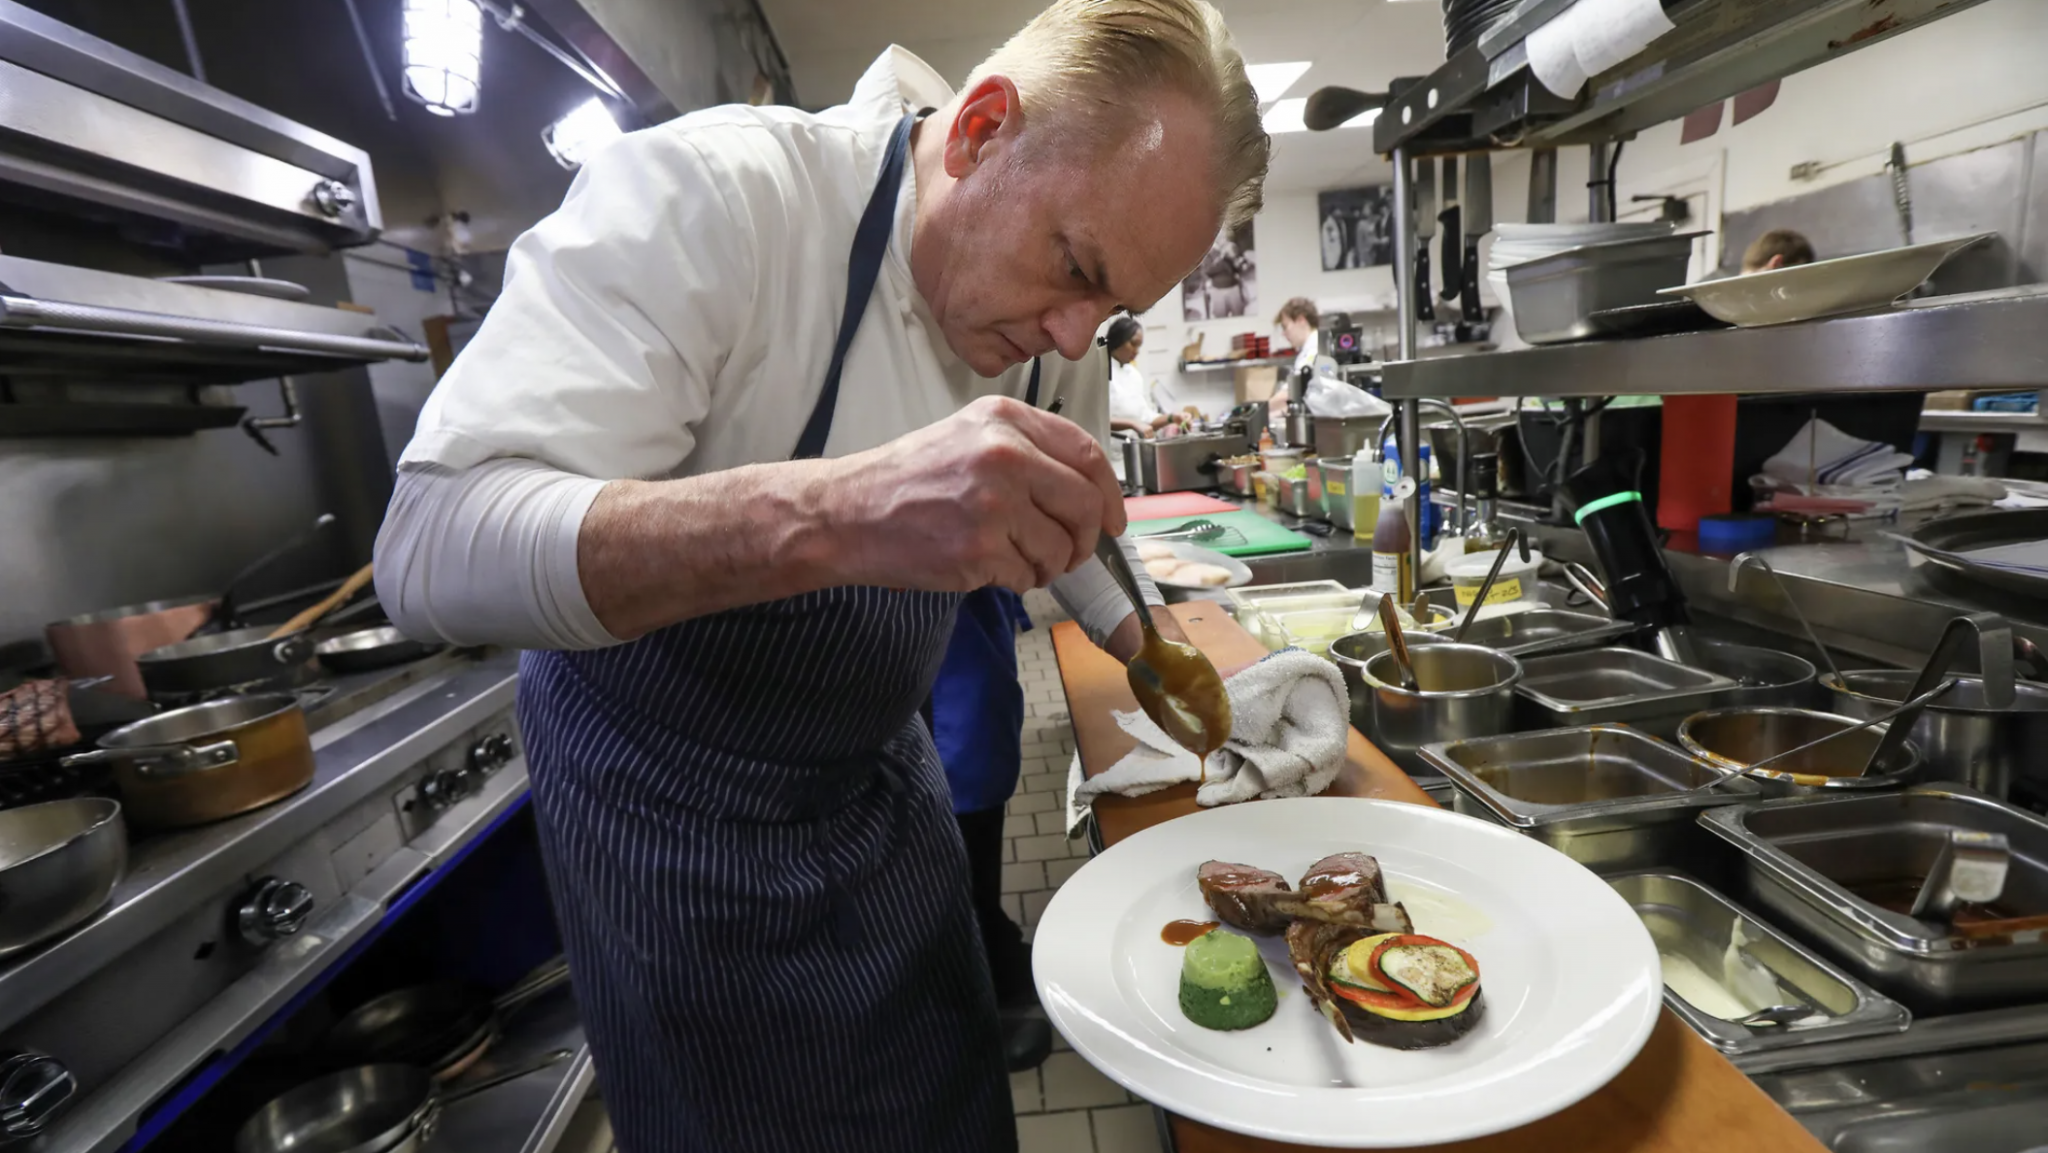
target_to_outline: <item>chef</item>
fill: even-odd
[[[1289,384],[1304,368],[1312,367],[1318,355],[1320,314],[1314,302],[1304,297],[1296,297],[1288,300],[1277,313],[1275,321],[1285,341],[1297,350],[1293,366],[1269,399],[1269,420],[1276,425],[1284,418],[1289,395]]]
[[[907,51],[883,52],[844,105],[819,113],[737,106],[708,110],[632,135],[590,157],[561,208],[513,245],[503,295],[421,412],[377,547],[379,595],[409,635],[522,646],[519,715],[551,890],[608,1107],[626,1153],[827,1149],[848,1153],[1012,1149],[1015,1140],[994,1004],[942,775],[920,710],[966,591],[1050,586],[1089,633],[1121,660],[1137,650],[1138,626],[1091,550],[1125,519],[1098,437],[1107,424],[1103,362],[1082,356],[1113,311],[1151,307],[1202,259],[1217,231],[1256,212],[1269,149],[1252,89],[1217,12],[1202,0],[1058,0],[953,90]],[[1043,409],[1064,394],[1078,423]]]
[[[1142,347],[1144,338],[1142,325],[1132,316],[1119,316],[1112,321],[1102,341],[1110,357],[1109,400],[1110,427],[1114,432],[1127,432],[1146,437],[1176,422],[1176,417],[1163,412],[1153,401],[1148,383],[1134,362]]]

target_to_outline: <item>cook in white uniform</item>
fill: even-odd
[[[433,394],[405,453],[376,556],[379,595],[409,635],[522,646],[519,713],[551,888],[608,1107],[629,1153],[1009,1149],[1015,1140],[987,970],[976,939],[962,853],[932,741],[919,716],[964,591],[1051,586],[1086,629],[1120,659],[1136,651],[1138,626],[1091,551],[1125,516],[1098,438],[1108,430],[1104,362],[1083,354],[1113,311],[1152,306],[1201,260],[1217,230],[1256,213],[1269,146],[1242,63],[1214,9],[1200,0],[1059,0],[953,90],[907,51],[886,51],[836,109],[717,107],[630,136],[590,158],[561,209],[516,242],[490,318]],[[1065,394],[1075,421],[1026,404],[1034,375],[1039,406]]]
[[[1143,327],[1137,320],[1129,316],[1119,316],[1111,322],[1103,342],[1110,358],[1109,401],[1110,425],[1112,432],[1129,432],[1145,437],[1175,422],[1175,418],[1165,413],[1154,403],[1148,383],[1134,362],[1143,344]]]
[[[1288,374],[1281,379],[1269,402],[1269,419],[1276,422],[1284,417],[1289,393],[1288,384],[1303,368],[1312,366],[1319,352],[1319,335],[1320,315],[1317,306],[1306,297],[1290,298],[1281,308],[1275,321],[1288,344],[1297,349],[1296,359]]]

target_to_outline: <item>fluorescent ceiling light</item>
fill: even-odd
[[[481,13],[474,0],[405,0],[403,15],[404,55],[404,91],[434,115],[449,116],[474,112],[480,87]]]
[[[542,138],[550,154],[565,168],[573,170],[579,167],[591,152],[623,135],[610,111],[598,97],[592,97],[543,131]]]
[[[1269,135],[1308,131],[1304,118],[1307,98],[1289,98],[1276,101],[1264,115],[1263,124]],[[1339,129],[1372,125],[1380,115],[1380,109],[1374,108],[1362,112],[1340,125]]]
[[[1307,61],[1246,65],[1246,72],[1261,104],[1269,104],[1281,98],[1313,65]]]

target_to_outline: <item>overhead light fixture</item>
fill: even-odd
[[[594,96],[542,131],[542,138],[547,150],[562,167],[573,170],[579,167],[592,151],[624,135],[612,115],[601,99]]]
[[[1260,104],[1269,104],[1281,98],[1313,65],[1307,61],[1245,65],[1247,76],[1254,89]]]
[[[1263,115],[1263,125],[1270,135],[1308,131],[1303,117],[1307,98],[1289,98],[1276,101]]]
[[[479,90],[482,33],[481,12],[475,0],[405,0],[403,12],[404,58],[404,91],[431,113],[445,117],[475,112]]]

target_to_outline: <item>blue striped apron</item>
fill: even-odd
[[[518,706],[552,893],[605,1100],[624,1153],[886,1153],[1014,1151],[1015,1137],[996,1010],[940,761],[918,712],[937,673],[959,596],[845,586],[686,621],[613,648],[523,654]],[[899,123],[851,252],[846,307],[822,391],[794,455],[819,456],[830,430],[843,363],[887,248],[913,117]]]

